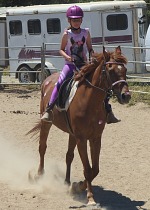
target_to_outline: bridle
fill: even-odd
[[[110,61],[106,62],[103,64],[104,69],[103,67],[102,71],[102,75],[105,75],[108,83],[112,85],[108,88],[107,89],[101,88],[98,86],[93,85],[86,77],[85,80],[91,87],[92,87],[96,89],[104,92],[111,97],[113,94],[113,90],[114,86],[115,86],[120,83],[126,83],[124,84],[128,85],[126,81],[127,80],[119,80],[113,83],[112,82],[110,78],[110,76],[107,70],[106,69],[106,65],[111,64],[121,65],[124,66],[124,65],[123,63],[114,61],[115,62]]]
[[[109,64],[113,64],[120,65],[124,67],[124,64],[123,63],[114,61],[115,62],[109,61],[105,63],[105,66]],[[111,86],[112,88],[116,85],[120,83],[125,83],[127,86],[127,84],[126,80],[119,80],[113,83],[112,84]],[[106,70],[106,69],[105,68],[105,70]],[[109,77],[110,77],[110,76],[109,75]]]

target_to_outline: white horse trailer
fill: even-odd
[[[64,64],[64,59],[59,55],[59,51],[61,39],[64,29],[68,27],[68,23],[66,17],[66,11],[72,4],[62,4],[56,5],[41,5],[21,7],[8,9],[6,13],[7,36],[9,53],[9,57],[10,71],[15,71],[17,76],[19,75],[20,82],[25,82],[28,78],[32,81],[40,81],[40,74],[32,72],[35,71],[41,71],[41,47],[44,46],[45,62],[45,72],[46,76],[62,68]],[[108,50],[114,50],[108,47],[115,47],[121,45],[123,53],[127,57],[129,61],[136,61],[132,63],[128,62],[128,73],[141,73],[145,67],[143,64],[137,63],[137,61],[144,61],[145,57],[145,51],[139,48],[144,46],[144,43],[146,27],[143,18],[146,14],[146,3],[142,0],[137,1],[107,1],[83,3],[79,3],[75,4],[82,8],[84,12],[82,27],[89,28],[91,34],[94,50],[98,52],[102,51],[103,44]]]
[[[146,63],[147,61],[146,65],[146,69],[149,73],[150,71],[150,26],[149,24],[148,29],[146,35],[145,41],[146,53]]]
[[[8,57],[8,49],[5,47],[8,47],[7,35],[6,24],[6,9],[7,11],[6,7],[0,7],[0,66],[1,68],[7,66],[9,64]]]

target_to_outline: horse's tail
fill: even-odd
[[[32,137],[37,136],[38,139],[39,137],[39,133],[41,126],[41,121],[39,122],[37,122],[35,126],[25,134],[27,135],[31,135],[32,134],[31,138]]]

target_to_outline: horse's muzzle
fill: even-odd
[[[117,99],[120,104],[125,104],[129,103],[130,99],[131,99],[131,95],[129,91],[121,92],[115,92],[117,91],[113,92],[113,94]]]
[[[129,103],[129,102],[131,98],[131,96],[130,91],[129,91],[127,82],[124,80],[119,80],[115,82],[112,84],[113,89],[114,88],[113,92],[114,94],[117,98],[119,103],[121,104],[125,104]]]
[[[131,99],[131,95],[129,91],[122,93],[121,96],[121,104],[125,104],[129,103],[130,99]]]

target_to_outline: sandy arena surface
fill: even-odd
[[[139,209],[146,210],[150,210],[150,107],[141,103],[131,107],[121,105],[117,103],[113,104],[113,109],[117,117],[121,118],[121,122],[116,124],[106,125],[103,135],[102,142],[102,146],[100,162],[100,172],[93,182],[93,186],[96,202],[101,204],[101,209],[99,206],[91,207],[85,206],[86,202],[86,197],[85,193],[73,196],[69,195],[67,187],[63,185],[65,174],[65,156],[67,148],[67,143],[68,135],[53,126],[49,135],[47,152],[45,158],[45,175],[39,183],[34,184],[28,183],[28,173],[30,169],[33,173],[37,171],[39,158],[38,149],[38,142],[35,138],[31,138],[25,135],[34,125],[40,118],[39,113],[40,91],[14,88],[0,91],[1,106],[0,107],[0,198],[0,210],[59,210],[76,209],[93,210],[97,209],[108,210],[135,210]],[[82,165],[76,149],[72,169],[71,178],[72,182],[83,180],[83,172]]]

